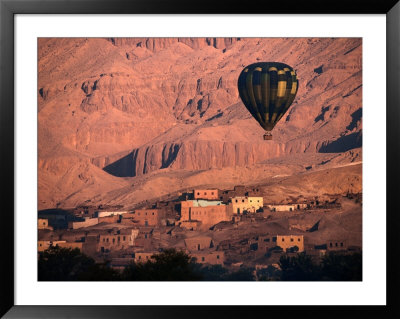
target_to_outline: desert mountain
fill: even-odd
[[[352,38],[192,38],[113,38],[109,39],[43,38],[38,40],[38,167],[39,209],[57,207],[71,207],[82,204],[117,204],[129,207],[147,199],[155,198],[197,186],[231,187],[238,184],[265,184],[266,195],[275,201],[286,200],[285,192],[274,195],[269,185],[275,181],[291,189],[293,194],[303,190],[293,187],[294,180],[306,175],[309,187],[305,187],[305,192],[340,193],[348,191],[361,191],[361,165],[353,165],[361,162],[362,130],[362,40]],[[272,142],[262,140],[263,130],[247,111],[238,96],[237,79],[243,67],[258,61],[276,61],[291,65],[298,72],[299,88],[295,102],[274,129]],[[322,183],[325,169],[331,177],[331,183]]]

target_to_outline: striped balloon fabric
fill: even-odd
[[[241,73],[238,80],[238,86],[239,94],[244,104],[252,115],[267,132],[263,139],[272,139],[272,135],[270,132],[286,112],[294,100],[298,89],[298,80],[295,70],[291,67],[283,63],[275,62],[260,62],[245,67]]]

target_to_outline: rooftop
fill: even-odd
[[[216,201],[198,200],[192,200],[194,208],[195,207],[205,207],[210,206],[225,205],[221,203],[223,202],[221,201]]]

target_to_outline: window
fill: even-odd
[[[139,260],[141,260],[141,256],[139,256]]]
[[[151,214],[154,215],[154,212]]]
[[[329,246],[332,247],[332,243],[330,243]]]
[[[107,237],[106,242],[109,242],[109,238],[108,239]]]
[[[147,212],[145,214],[147,217]]]
[[[197,195],[200,195],[200,192],[198,192]]]
[[[214,192],[211,192],[211,195],[214,195]]]
[[[292,242],[295,240],[292,238],[289,240]]]
[[[114,244],[115,242],[115,238],[114,237],[112,241],[113,241]]]
[[[45,225],[45,222],[43,222],[43,225]]]
[[[242,199],[242,203],[244,203],[244,199]]]
[[[220,259],[219,255],[217,255],[217,259]]]
[[[300,238],[298,238],[299,243],[300,242]]]
[[[42,243],[40,243],[39,246],[42,247]]]
[[[120,236],[118,236],[118,242],[120,242]]]
[[[207,195],[206,191],[205,193],[204,191],[204,195]]]
[[[270,238],[266,238],[265,237],[264,242],[270,242]]]
[[[236,198],[235,202],[238,203],[238,200]]]
[[[103,238],[103,242],[105,242],[105,238]]]
[[[201,261],[205,261],[205,257],[200,258],[203,260]]]
[[[335,246],[338,247],[338,243],[335,243]]]
[[[282,238],[281,240],[283,243],[284,239],[284,238]]]
[[[138,213],[138,216],[140,216],[140,213]]]
[[[343,243],[344,242],[340,243],[340,246],[343,247]]]
[[[123,241],[126,241],[126,236],[123,236]]]

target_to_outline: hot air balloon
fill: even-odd
[[[275,62],[260,62],[246,66],[242,71],[238,79],[238,86],[239,94],[245,106],[251,114],[265,130],[264,140],[272,140],[272,135],[271,131],[286,112],[294,100],[298,89],[298,80],[295,70],[291,67],[283,63]]]

